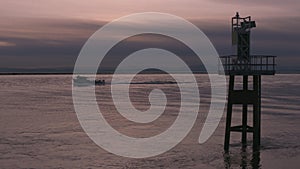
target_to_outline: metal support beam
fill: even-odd
[[[243,146],[246,146],[247,142],[247,110],[248,104],[244,103],[243,106],[242,121],[243,130],[242,135],[242,142]],[[248,89],[248,76],[243,76],[243,91],[247,91]]]
[[[231,123],[232,115],[232,106],[233,106],[231,101],[232,100],[228,99],[227,108],[226,126],[225,134],[224,149],[227,152],[229,150],[230,134]],[[229,85],[229,93],[234,90],[234,80],[235,76],[230,76]]]
[[[241,140],[243,147],[247,147],[247,133],[249,132],[253,133],[253,150],[258,150],[260,143],[260,137],[261,123],[260,125],[261,117],[261,98],[260,100],[261,94],[261,75],[253,75],[253,90],[249,90],[248,85],[248,76],[246,75],[243,76],[243,90],[234,90],[235,76],[231,75],[229,80],[228,101],[227,107],[226,128],[225,133],[224,148],[225,152],[228,152],[229,148],[230,139],[230,135],[231,131],[234,132],[241,132],[242,134]],[[238,126],[231,127],[232,113],[232,109],[234,104],[242,104],[242,125]],[[248,105],[253,105],[253,127],[248,126],[247,122],[248,120]],[[239,102],[236,100],[241,100]]]
[[[261,131],[260,133],[261,127],[261,76],[257,75],[255,76],[253,76],[253,88],[256,93],[257,93],[257,97],[258,97],[257,101],[253,106],[253,126],[254,130],[253,135],[253,150],[255,150],[255,151],[259,149],[260,143]]]

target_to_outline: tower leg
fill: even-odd
[[[260,146],[261,136],[261,77],[259,74],[258,78],[258,82],[259,80],[258,85],[258,120],[259,118],[258,123],[258,127],[259,125],[258,130],[258,146]]]
[[[257,75],[256,75],[254,76],[253,77],[253,85],[254,91],[255,91],[257,95],[257,99],[254,105],[253,106],[253,150],[255,151],[259,149],[260,143],[260,138],[261,132],[260,134],[261,126],[261,109],[261,101],[260,97],[261,89],[261,76]]]
[[[245,147],[247,143],[247,109],[248,105],[245,103],[243,104],[242,119],[242,143],[243,147]],[[248,76],[243,76],[243,90],[246,91],[248,90]]]
[[[232,116],[232,106],[231,99],[229,98],[228,99],[227,111],[226,122],[225,139],[224,144],[224,148],[225,152],[228,152],[229,148],[230,136],[231,120]],[[230,91],[231,93],[234,89],[234,77],[232,74],[230,77],[229,85],[229,89],[228,93],[229,91],[228,97],[231,97],[230,96]]]

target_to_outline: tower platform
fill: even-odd
[[[274,75],[276,72],[276,64],[275,62],[276,56],[264,55],[252,55],[248,57],[248,61],[246,62],[239,62],[238,60],[238,56],[236,55],[229,55],[227,56],[221,56],[220,59],[221,63],[219,63],[219,66],[223,65],[223,67],[225,75]],[[223,72],[219,71],[219,75]],[[221,70],[220,67],[219,70]]]

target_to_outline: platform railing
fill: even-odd
[[[250,56],[248,61],[246,62],[239,62],[236,55],[231,55],[227,56],[221,56],[220,59],[219,68],[219,72],[221,75],[220,67],[222,63],[224,69],[224,73],[227,75],[273,75],[275,74],[276,66],[276,56],[262,55],[252,55]]]

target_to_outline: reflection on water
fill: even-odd
[[[235,153],[231,154],[227,152],[223,154],[224,161],[224,165],[226,169],[230,169],[233,168],[233,164],[238,164],[239,168],[246,169],[261,169],[260,158],[260,152],[259,150],[254,152],[249,152],[250,150],[244,147],[240,149],[240,154]]]

